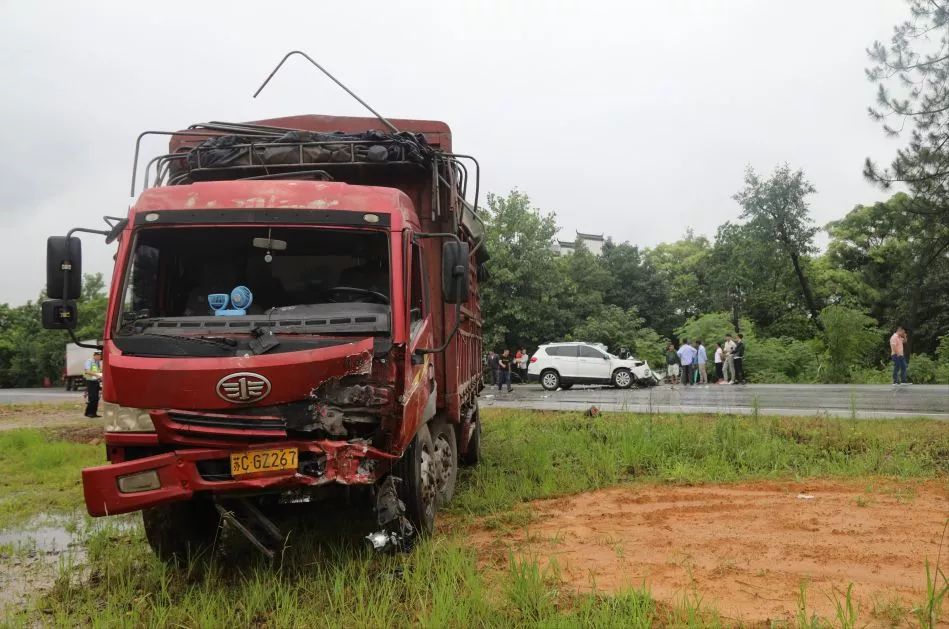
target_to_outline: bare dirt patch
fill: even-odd
[[[65,403],[52,405],[40,404],[6,405],[0,405],[0,431],[21,428],[54,428],[59,427],[92,426],[97,425],[101,437],[102,425],[102,420],[91,420],[83,416],[84,405],[77,403]]]
[[[901,482],[863,480],[851,482],[816,481],[800,483],[765,482],[691,487],[648,486],[616,488],[532,503],[532,522],[519,530],[473,530],[473,538],[484,563],[504,566],[509,550],[519,557],[536,558],[543,567],[555,562],[564,585],[580,591],[609,591],[646,586],[658,601],[675,604],[695,595],[726,618],[749,623],[795,619],[798,610],[800,586],[807,583],[807,613],[833,619],[835,598],[840,600],[851,582],[861,619],[892,617],[895,608],[906,622],[909,609],[925,600],[925,560],[935,565],[943,531],[949,514],[949,481]],[[942,566],[949,564],[949,548],[942,548]]]

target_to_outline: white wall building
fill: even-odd
[[[566,255],[574,252],[577,240],[581,242],[586,249],[597,256],[601,255],[605,237],[603,234],[588,234],[576,232],[576,240],[570,241],[556,240],[552,245],[553,250],[560,255]]]

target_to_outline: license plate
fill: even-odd
[[[235,477],[266,472],[296,469],[298,461],[298,450],[294,448],[286,448],[284,449],[262,450],[234,453],[230,455],[232,475]]]

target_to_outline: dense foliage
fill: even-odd
[[[15,307],[0,303],[0,387],[21,387],[41,385],[47,377],[52,384],[60,381],[64,368],[65,347],[69,339],[66,332],[42,329],[40,305],[44,297],[41,295],[38,301]],[[78,301],[80,323],[75,335],[81,340],[102,339],[107,301],[102,274],[88,274],[84,276],[82,296]]]

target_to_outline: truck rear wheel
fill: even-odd
[[[188,501],[171,503],[143,510],[142,514],[144,529],[148,543],[159,558],[168,563],[181,564],[194,559],[207,559],[211,553],[219,531],[220,516],[210,500],[193,499]]]
[[[439,507],[446,505],[451,501],[455,488],[458,469],[458,454],[455,427],[444,419],[440,419],[430,424],[434,451],[434,456],[437,466],[437,503]]]
[[[437,464],[435,459],[433,442],[427,425],[423,425],[393,470],[393,474],[402,480],[397,492],[406,506],[406,516],[421,536],[433,533],[437,501]]]

